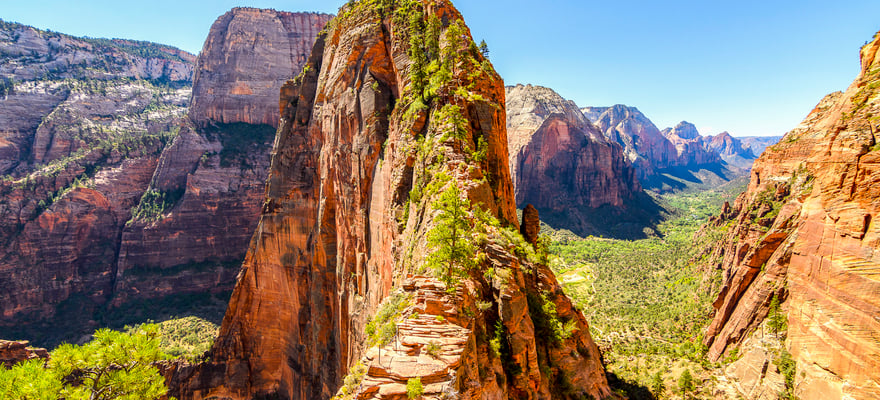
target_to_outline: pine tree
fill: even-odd
[[[774,295],[769,306],[768,319],[768,326],[773,332],[775,337],[779,339],[779,333],[787,331],[787,319],[784,313],[781,309],[780,302],[778,296]]]
[[[678,382],[678,386],[680,391],[685,395],[695,389],[695,385],[691,373],[689,369],[685,369],[680,376]]]
[[[449,289],[453,288],[457,278],[465,275],[474,265],[472,257],[475,253],[475,248],[469,239],[469,231],[471,227],[470,214],[469,216],[470,203],[466,198],[462,198],[462,191],[453,183],[447,188],[433,204],[434,209],[440,211],[434,218],[435,225],[428,235],[429,254],[426,261],[436,272]]]
[[[659,398],[665,388],[665,386],[661,372],[659,370],[652,376],[651,391],[655,396],[655,397]]]
[[[479,47],[480,51],[483,56],[483,57],[488,58],[489,54],[489,51],[487,43],[483,39],[479,45]]]

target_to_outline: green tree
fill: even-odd
[[[77,376],[73,383],[66,383],[62,391],[62,396],[68,400],[100,400],[117,399],[121,400],[156,399],[166,394],[167,390],[162,377],[153,362],[166,358],[159,348],[160,339],[155,325],[144,325],[126,332],[121,332],[104,329],[96,331],[92,341],[82,346],[63,344],[53,351],[48,367],[60,376]]]
[[[768,326],[773,332],[775,337],[779,338],[779,333],[787,331],[787,318],[781,309],[780,302],[777,295],[774,295],[769,306],[768,319]]]
[[[62,387],[62,382],[60,377],[52,371],[45,368],[43,359],[35,359],[22,362],[9,369],[0,366],[0,398],[7,399],[34,400],[58,400]]]
[[[482,39],[479,45],[480,53],[484,56],[482,57],[488,58],[489,54],[488,44],[483,40]]]
[[[695,389],[695,386],[693,378],[689,369],[685,369],[680,376],[678,382],[678,386],[680,391],[687,397],[687,394]]]
[[[660,371],[658,371],[652,376],[651,391],[655,396],[659,398],[659,397],[663,392],[665,388],[664,380]]]
[[[407,395],[408,399],[416,399],[421,397],[423,393],[423,387],[420,378],[412,378],[408,379],[407,384]]]
[[[475,266],[472,257],[475,253],[475,247],[468,236],[471,225],[470,217],[468,211],[471,207],[469,200],[463,198],[461,190],[452,182],[433,204],[434,209],[439,211],[434,220],[435,227],[429,232],[427,238],[430,251],[426,261],[438,274],[449,290],[453,289],[457,278],[464,276],[467,271]]]
[[[160,340],[156,325],[143,325],[127,332],[121,332],[104,329],[96,331],[92,341],[82,346],[63,344],[51,353],[50,361],[33,360],[17,364],[8,371],[0,367],[0,398],[31,400],[53,400],[57,399],[74,400],[155,400],[167,393],[163,378],[153,363],[167,357],[159,349]]]

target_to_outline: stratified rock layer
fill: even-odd
[[[623,155],[621,147],[608,141],[586,118],[573,102],[566,100],[548,88],[528,85],[518,85],[506,88],[507,101],[506,105],[511,173],[515,188],[517,204],[522,207],[530,203],[539,209],[560,211],[576,207],[597,208],[604,205],[622,207],[640,188],[635,176],[635,171]]]
[[[143,307],[144,302],[162,304],[231,290],[259,218],[275,132],[280,84],[300,70],[316,34],[329,16],[237,8],[219,19],[209,36],[201,64],[210,69],[197,74],[193,103],[207,105],[248,103],[235,113],[225,113],[216,121],[203,109],[186,116],[194,56],[152,43],[79,39],[12,24],[0,24],[0,51],[9,56],[0,60],[0,71],[13,73],[16,81],[9,95],[0,98],[0,124],[10,128],[0,133],[0,168],[14,177],[0,182],[0,336],[27,337],[46,346],[76,340],[103,324],[136,323],[162,312],[157,306]],[[158,52],[157,59],[168,64],[162,75],[142,69],[137,54]],[[245,96],[229,88],[239,84],[254,88]],[[41,71],[52,71],[51,75],[32,77]]]
[[[29,342],[25,341],[14,341],[0,340],[0,368],[10,368],[17,363],[28,360],[37,358],[46,359],[49,355],[46,349],[38,348],[33,348],[29,346]]]
[[[715,315],[706,335],[710,359],[717,360],[747,339],[766,317],[773,295],[783,299],[788,318],[787,347],[797,364],[794,388],[800,399],[880,398],[880,256],[876,251],[880,245],[880,226],[876,222],[880,208],[880,130],[875,116],[880,114],[880,56],[880,37],[879,33],[861,52],[861,74],[846,91],[827,96],[797,128],[787,134],[782,141],[766,150],[753,166],[748,191],[738,198],[733,209],[731,226],[716,254],[723,259],[723,286],[715,303]]]
[[[240,122],[278,126],[279,113],[277,99],[280,88],[284,82],[299,74],[309,55],[316,36],[332,16],[326,14],[285,12],[265,9],[247,8],[235,8],[222,16],[214,23],[198,59],[193,90],[193,101],[190,113],[191,118],[198,123],[209,121],[224,123]]]
[[[207,363],[177,369],[171,378],[172,394],[181,399],[226,398],[328,399],[335,394],[348,398],[403,398],[408,379],[420,378],[429,397],[452,389],[461,399],[607,397],[610,393],[598,353],[582,314],[574,309],[549,270],[512,254],[516,245],[503,240],[501,224],[517,229],[513,190],[509,173],[502,81],[475,46],[457,11],[446,1],[429,0],[385,7],[371,2],[355,2],[345,6],[318,39],[302,76],[282,87],[282,113],[261,218],[220,331]],[[478,245],[481,256],[476,269],[453,281],[455,288],[422,275],[426,255],[437,250],[426,247],[425,239],[436,223],[434,206],[439,191],[457,187],[478,208],[500,221],[499,226],[485,224],[487,239]],[[390,321],[396,345],[374,344],[376,332],[365,329],[368,319],[392,293],[405,299],[402,315],[417,317]],[[531,315],[550,301],[557,317],[572,327],[570,334],[551,345],[547,334],[538,334]],[[434,63],[449,75],[433,77],[422,92],[410,77],[419,77],[413,56]],[[436,49],[410,36],[432,21],[434,15],[440,44]],[[360,362],[367,371],[346,378],[347,390],[337,393],[348,370]],[[431,361],[427,356],[427,342],[436,341]],[[497,337],[499,348],[491,351],[489,337]],[[477,211],[465,211],[471,219]]]

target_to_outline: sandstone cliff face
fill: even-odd
[[[523,207],[529,202],[538,208],[558,210],[575,206],[586,206],[594,209],[604,205],[620,207],[640,189],[633,169],[623,157],[620,147],[611,143],[590,123],[573,102],[565,100],[549,88],[518,85],[506,88],[506,105],[511,173],[515,189],[517,204]]]
[[[667,128],[662,131],[663,135],[672,142],[676,149],[678,161],[676,165],[685,166],[694,166],[717,163],[721,162],[721,156],[716,152],[703,146],[703,138],[694,125],[686,121],[682,121],[673,128]]]
[[[788,319],[786,346],[798,365],[793,387],[795,394],[804,399],[855,398],[877,398],[880,394],[880,282],[876,250],[880,241],[880,229],[876,223],[880,185],[877,115],[880,111],[880,97],[877,89],[880,83],[879,35],[861,50],[862,73],[845,92],[832,94],[823,99],[804,121],[777,144],[768,148],[753,166],[749,190],[738,198],[728,219],[721,219],[718,224],[728,224],[729,230],[714,254],[720,258],[724,275],[723,286],[715,303],[715,316],[705,336],[710,358],[715,361],[750,337],[766,316],[773,295],[783,300]]]
[[[587,119],[574,103],[566,100],[550,89],[542,87],[518,85],[506,88],[507,121],[511,172],[518,206],[534,205],[545,215],[563,213],[570,222],[566,227],[581,235],[600,234],[590,221],[597,208],[605,206],[608,210],[621,212],[641,189],[633,167],[624,156],[621,147],[605,138]]]
[[[640,179],[656,174],[656,169],[670,167],[678,165],[678,157],[675,146],[665,137],[655,125],[636,108],[622,105],[617,105],[610,107],[589,107],[582,109],[587,116],[595,116],[591,121],[609,140],[622,146],[628,159],[638,170]]]
[[[327,399],[335,394],[344,398],[404,398],[408,379],[421,378],[427,399],[454,392],[461,398],[572,398],[586,393],[599,398],[610,395],[596,346],[590,338],[584,318],[563,295],[550,270],[513,255],[514,244],[502,240],[501,226],[517,227],[512,183],[509,174],[502,80],[480,54],[456,10],[448,2],[431,0],[388,5],[357,1],[344,7],[317,41],[303,75],[281,88],[283,112],[276,140],[262,215],[209,362],[177,369],[171,378],[172,394],[182,399],[231,398]],[[479,244],[478,269],[465,274],[455,288],[425,274],[426,239],[436,223],[438,193],[456,187],[477,207],[500,221],[499,226],[482,226],[488,238]],[[574,327],[571,335],[552,345],[537,330],[530,313],[530,303],[555,305],[555,315]],[[394,340],[381,342],[365,327],[382,302],[401,305],[380,330],[394,332]],[[489,337],[497,336],[497,353],[490,349]],[[431,72],[427,79],[420,76],[421,68]]]
[[[7,54],[24,54],[3,59],[4,66],[17,73],[13,93],[0,100],[0,122],[11,126],[0,144],[0,166],[13,175],[0,182],[0,268],[4,273],[0,278],[0,336],[27,337],[50,346],[61,340],[74,340],[107,322],[102,315],[125,303],[231,290],[260,215],[275,128],[254,115],[278,115],[278,88],[264,87],[244,114],[227,114],[221,122],[187,110],[190,95],[189,80],[174,81],[174,75],[160,76],[155,81],[118,79],[128,77],[123,61],[105,66],[100,81],[75,68],[60,70],[54,60],[64,58],[70,45],[80,57],[100,59],[115,57],[116,51],[145,52],[166,47],[126,41],[90,42],[91,54],[75,38],[23,28],[8,29],[23,32],[3,48]],[[272,41],[227,41],[220,49],[208,45],[210,60],[229,60],[206,78],[223,80],[223,70],[233,75],[226,83],[242,78],[234,72],[255,69],[246,54],[258,54],[265,60],[284,59],[285,71],[271,69],[259,75],[260,85],[283,81],[293,74],[291,47],[279,48]],[[314,42],[313,14],[296,14],[250,9],[233,11],[228,15],[275,15],[272,24],[258,18],[235,21],[235,31],[266,32],[284,24],[284,37],[294,42]],[[28,71],[50,67],[67,81],[52,77],[29,80]],[[45,36],[49,53],[35,60],[30,51]],[[211,101],[225,104],[229,91],[210,94]],[[167,55],[189,60],[189,72],[194,58],[179,52]],[[52,40],[64,40],[75,44],[59,47]],[[214,27],[226,31],[230,26],[219,23]],[[192,93],[197,103],[202,93]],[[212,30],[212,39],[223,35]]]
[[[712,152],[719,154],[722,160],[729,164],[733,165],[740,168],[750,168],[757,156],[753,154],[751,149],[745,146],[741,140],[731,135],[726,131],[716,135],[702,138],[703,144],[706,149]]]
[[[190,115],[197,122],[213,121],[223,123],[240,122],[278,126],[279,112],[277,102],[278,93],[283,83],[297,75],[305,63],[318,33],[332,16],[327,14],[295,13],[253,8],[235,8],[219,18],[212,27],[198,60],[195,77],[193,102]]]

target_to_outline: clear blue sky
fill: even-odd
[[[797,125],[825,94],[846,88],[858,73],[858,49],[880,29],[880,0],[839,0],[641,1],[590,1],[460,0],[456,2],[478,41],[485,38],[491,51],[490,57],[507,84],[530,83],[551,87],[580,106],[626,104],[638,107],[662,129],[684,119],[696,124],[705,135],[726,130],[737,136],[780,135]],[[228,9],[241,5],[292,11],[317,11],[334,13],[345,0],[218,0],[214,1],[158,0],[133,2],[113,0],[0,0],[0,18],[75,35],[130,38],[170,44],[197,53],[213,21]]]

